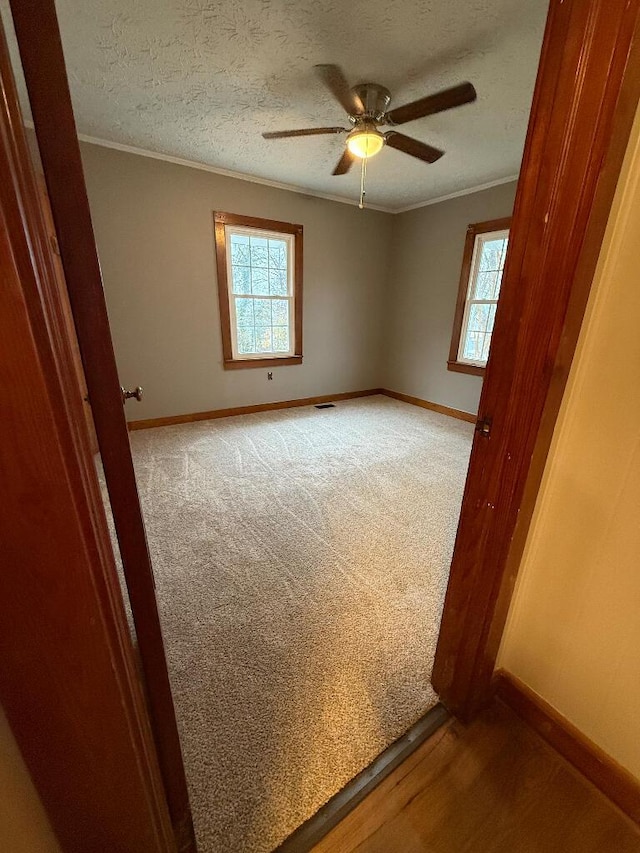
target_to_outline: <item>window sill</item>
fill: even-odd
[[[455,361],[448,361],[447,364],[448,370],[461,373],[465,373],[478,376],[484,376],[486,368],[475,365],[463,363]]]
[[[302,356],[287,356],[285,357],[275,357],[255,359],[243,359],[223,360],[223,366],[225,370],[253,368],[277,367],[291,365],[302,364]]]

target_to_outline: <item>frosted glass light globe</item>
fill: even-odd
[[[347,139],[347,147],[352,154],[361,159],[366,159],[376,155],[382,148],[384,144],[384,136],[373,127],[371,128],[357,129],[350,134]]]

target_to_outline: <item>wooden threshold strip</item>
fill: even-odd
[[[274,853],[307,853],[381,782],[425,741],[450,719],[450,715],[442,704],[437,704],[410,728],[405,734],[386,749],[366,768],[361,772],[323,806],[320,810],[297,829],[278,847]]]
[[[375,395],[382,395],[446,415],[472,423],[476,423],[476,415],[386,389],[376,388],[361,391],[345,392],[332,395],[326,395],[222,409],[149,419],[130,421],[128,427],[129,431],[196,422],[203,420],[223,418],[241,415],[258,413],[289,408],[308,406]]]
[[[496,695],[507,705],[528,725],[542,737],[624,813],[635,822],[640,824],[640,781],[588,738],[567,719],[515,676],[503,670],[498,670],[495,679]]]

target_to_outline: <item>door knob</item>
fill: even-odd
[[[137,386],[134,390],[127,390],[121,386],[121,389],[123,404],[129,399],[134,398],[138,401],[141,401],[143,394],[143,389],[141,386]]]

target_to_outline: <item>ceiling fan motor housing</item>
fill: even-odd
[[[350,120],[354,123],[359,119],[366,118],[376,122],[381,122],[384,115],[387,110],[391,100],[391,94],[387,88],[373,83],[362,83],[353,87],[352,90],[360,100],[364,109],[364,116],[354,116],[350,115]]]

